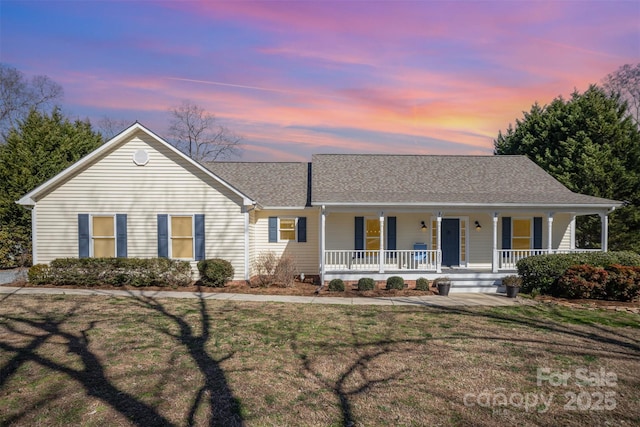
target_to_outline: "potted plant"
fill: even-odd
[[[522,284],[522,278],[516,275],[510,275],[502,278],[502,284],[505,286],[506,290],[507,297],[512,298],[516,297]]]
[[[449,278],[447,277],[439,277],[434,280],[433,284],[437,287],[438,291],[438,294],[442,296],[448,296],[451,286],[451,282]]]

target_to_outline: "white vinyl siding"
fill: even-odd
[[[263,252],[271,251],[279,257],[283,255],[291,255],[294,259],[299,273],[304,273],[307,275],[319,273],[318,258],[319,242],[318,229],[319,209],[315,208],[292,210],[265,210],[257,211],[252,219],[254,235],[252,251],[254,260]],[[269,217],[275,217],[287,219],[306,217],[307,224],[306,228],[307,232],[307,242],[298,242],[294,239],[269,243]]]
[[[77,214],[84,212],[119,212],[128,214],[128,257],[157,257],[157,214],[175,211],[177,206],[183,212],[205,212],[206,258],[222,258],[231,262],[235,271],[235,280],[242,280],[244,276],[244,220],[240,197],[143,132],[138,132],[135,136],[37,201],[38,262],[47,263],[56,258],[78,256],[78,233]],[[133,152],[146,149],[149,154],[149,162],[144,166],[137,166],[133,161]],[[195,260],[191,265],[197,273]]]

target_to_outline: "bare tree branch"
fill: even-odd
[[[620,95],[620,101],[627,101],[628,110],[631,117],[640,129],[640,63],[634,65],[628,64],[623,65],[614,72],[608,75],[603,80],[603,85],[605,90],[610,93]]]
[[[131,124],[131,123],[123,119],[115,119],[105,116],[99,119],[96,125],[98,132],[102,135],[104,140],[107,141],[109,140],[121,132]]]
[[[27,80],[22,72],[12,67],[0,63],[0,132],[3,141],[10,129],[16,126],[17,121],[26,117],[32,109],[43,111],[53,106],[55,102],[61,99],[63,95],[63,90],[61,86],[46,76],[42,75],[34,76],[31,80]]]
[[[190,157],[199,162],[211,162],[240,156],[242,152],[241,137],[225,126],[217,123],[214,115],[209,113],[199,106],[189,101],[183,101],[181,105],[169,109],[171,116],[169,131],[169,135],[172,139],[171,143]]]

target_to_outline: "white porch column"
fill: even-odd
[[[601,245],[602,249],[604,252],[608,251],[608,212],[600,214],[601,218]]]
[[[549,211],[547,220],[548,222],[548,233],[547,240],[548,238],[547,246],[547,250],[550,255],[553,251],[552,242],[553,221],[553,217],[554,213]]]
[[[384,212],[380,212],[379,215],[380,232],[379,241],[379,248],[380,246],[379,255],[379,273],[384,273]]]
[[[441,266],[442,264],[441,239],[441,230],[442,216],[442,212],[438,212],[436,220],[437,225],[436,228],[436,242],[437,248],[438,254],[437,252],[436,272],[441,274],[442,270]]]
[[[249,247],[250,243],[249,234],[249,229],[250,221],[249,212],[246,206],[243,207],[244,225],[244,281],[250,281],[249,262]]]
[[[576,216],[574,213],[571,217],[570,224],[569,223],[570,229],[570,249],[572,250],[576,249],[576,241],[575,237],[576,225]]]
[[[319,241],[320,247],[319,263],[320,267],[320,284],[321,288],[324,284],[325,268],[325,241],[326,219],[326,215],[325,208],[324,204],[321,208],[320,233],[320,237]]]
[[[498,255],[497,251],[498,251],[497,245],[498,239],[498,225],[499,213],[494,211],[492,221],[493,225],[492,234],[493,232],[492,249],[492,272],[497,274],[498,270]]]

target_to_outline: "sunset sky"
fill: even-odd
[[[308,161],[312,153],[480,154],[491,154],[495,137],[534,103],[546,104],[559,94],[567,98],[574,89],[582,91],[626,63],[640,63],[640,1],[209,1],[0,1],[0,61],[20,70],[27,75],[46,74],[64,87],[63,111],[73,117],[88,118],[93,122],[105,116],[129,122],[137,120],[163,137],[167,132],[168,108],[189,99],[216,115],[219,121],[244,136],[243,160],[279,160]]]

